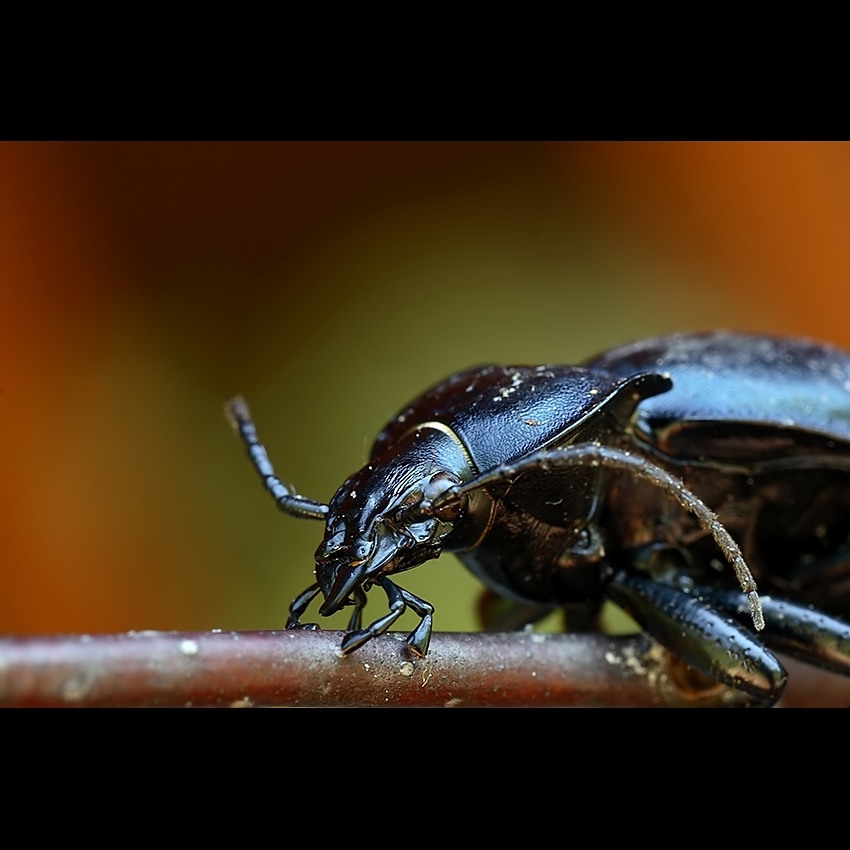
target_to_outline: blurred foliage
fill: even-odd
[[[223,402],[238,391],[247,398],[279,474],[305,495],[325,501],[362,462],[383,422],[427,386],[464,367],[485,362],[572,362],[629,339],[678,330],[725,327],[816,336],[850,346],[847,316],[850,227],[850,146],[815,144],[538,144],[522,143],[0,144],[0,432],[4,457],[0,537],[0,632],[118,632],[127,629],[264,629],[282,626],[291,597],[312,581],[312,558],[322,526],[278,515],[222,415]],[[450,555],[406,574],[403,585],[435,604],[438,630],[470,630],[477,585]],[[367,611],[382,611],[385,603],[378,593]]]

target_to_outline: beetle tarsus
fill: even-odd
[[[422,658],[426,657],[428,650],[432,632],[432,615],[428,614],[421,621],[415,630],[408,635],[406,642],[413,653]]]
[[[340,650],[343,655],[347,655],[360,647],[374,636],[368,628],[356,631],[345,634],[340,646]]]

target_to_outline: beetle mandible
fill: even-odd
[[[406,641],[416,655],[427,654],[434,608],[389,578],[451,550],[491,590],[514,601],[530,620],[558,606],[572,612],[575,623],[592,624],[606,597],[629,613],[643,629],[688,666],[767,705],[777,700],[785,685],[786,670],[767,647],[785,651],[819,667],[850,675],[850,627],[837,617],[850,611],[850,354],[824,344],[798,339],[719,331],[658,337],[614,349],[576,366],[486,366],[461,372],[425,392],[401,411],[376,438],[368,464],[347,479],[327,505],[301,496],[278,480],[243,400],[231,400],[227,411],[265,485],[284,514],[325,521],[325,536],[316,553],[316,581],[292,602],[286,628],[298,628],[309,604],[321,593],[321,616],[354,606],[342,651],[347,654],[388,629],[408,607],[422,619]],[[361,619],[367,591],[377,584],[388,595],[389,612],[364,628]]]

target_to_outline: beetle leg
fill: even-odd
[[[359,585],[352,593],[354,600],[354,610],[350,619],[348,627],[348,631],[353,632],[361,629],[362,621],[362,610],[366,603],[367,599],[365,592]]]
[[[383,633],[399,618],[406,608],[405,600],[400,588],[384,577],[377,581],[383,588],[387,595],[390,607],[389,613],[370,624],[368,627],[347,633],[342,641],[341,650],[343,654],[348,654],[364,644],[373,637]]]
[[[488,588],[484,588],[479,595],[477,601],[477,613],[479,622],[484,630],[490,632],[518,631],[537,622],[550,614],[555,608],[551,605],[544,605],[509,599]]]
[[[841,620],[801,604],[769,596],[762,599],[767,629],[760,638],[772,648],[790,655],[815,666],[845,675],[850,675],[850,625]],[[738,619],[746,622],[747,606],[740,593],[712,588],[696,588],[693,593],[700,594]]]
[[[408,606],[422,618],[420,624],[407,638],[408,645],[413,652],[421,657],[426,655],[432,631],[433,606],[396,585],[385,576],[376,582],[385,590],[390,606],[389,613],[375,621],[366,628],[349,632],[342,641],[341,648],[343,654],[348,654],[361,646],[372,638],[385,632],[400,616]],[[361,596],[365,605],[365,594]]]
[[[606,590],[607,595],[628,613],[649,634],[687,665],[713,681],[720,682],[748,693],[758,704],[770,705],[778,699],[785,687],[787,675],[781,664],[749,630],[731,620],[726,612],[712,607],[704,596],[695,591],[691,593],[621,570],[614,575]]]
[[[514,462],[495,467],[460,485],[452,486],[439,495],[426,507],[431,515],[460,502],[463,496],[475,490],[511,482],[520,474],[535,469],[580,466],[600,466],[627,472],[662,489],[693,514],[703,528],[712,535],[716,543],[734,570],[742,590],[746,595],[755,629],[760,632],[765,626],[755,580],[745,561],[738,545],[708,506],[684,485],[680,479],[640,455],[596,443],[580,443],[560,448],[538,450]]]
[[[420,657],[424,658],[427,653],[432,631],[434,609],[432,605],[402,588],[398,588],[405,602],[416,614],[422,618],[420,623],[414,631],[407,637],[406,641],[411,650]]]
[[[301,624],[300,620],[309,605],[319,592],[320,587],[317,581],[301,593],[294,599],[289,608],[289,616],[287,620],[285,628],[290,629],[306,628],[317,629],[318,624]]]
[[[241,397],[235,397],[226,406],[226,412],[234,428],[242,438],[251,461],[261,478],[265,487],[272,496],[280,510],[294,517],[325,520],[329,511],[328,505],[310,500],[298,494],[286,486],[277,478],[264,446],[260,442],[247,405]]]

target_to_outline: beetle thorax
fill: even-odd
[[[325,600],[320,612],[328,615],[348,603],[351,594],[359,589],[366,590],[383,576],[404,571],[439,556],[443,541],[454,528],[453,518],[423,515],[420,510],[448,488],[472,476],[473,472],[453,438],[441,430],[420,428],[407,435],[389,451],[375,459],[349,478],[331,499],[324,539],[316,553],[316,575]]]

